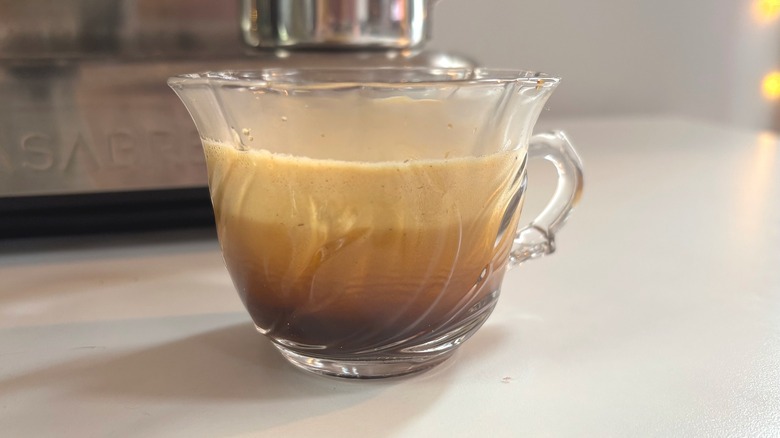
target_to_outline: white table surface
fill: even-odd
[[[0,437],[234,436],[776,436],[780,435],[780,149],[774,136],[673,118],[561,121],[552,124],[566,129],[579,147],[586,166],[586,190],[581,205],[559,237],[556,255],[525,264],[507,275],[498,307],[484,327],[447,364],[422,375],[386,381],[355,382],[312,376],[292,368],[252,326],[233,289],[211,233],[186,231],[137,235],[0,241]],[[530,183],[532,210],[551,179],[534,166]]]

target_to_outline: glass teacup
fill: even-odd
[[[190,111],[203,141],[219,238],[228,271],[259,332],[267,336],[291,363],[311,372],[345,377],[378,378],[421,371],[444,361],[485,322],[496,304],[506,268],[554,251],[554,236],[579,198],[582,186],[581,162],[566,136],[560,132],[532,135],[533,126],[559,79],[541,73],[494,70],[400,68],[396,69],[272,69],[244,72],[215,72],[174,77],[168,81]],[[555,164],[559,177],[557,190],[545,210],[526,227],[517,227],[526,187],[527,158],[545,158]]]

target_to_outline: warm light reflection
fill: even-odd
[[[773,149],[778,141],[778,137],[775,133],[768,131],[763,131],[758,135],[757,142],[757,146],[759,151]],[[759,155],[763,155],[763,153],[759,153]]]
[[[780,17],[780,0],[756,0],[754,3],[754,13],[756,20],[763,23],[767,23],[775,20]]]
[[[763,95],[765,99],[772,100],[776,100],[780,99],[780,72],[776,71],[773,71],[764,76],[761,86]]]
[[[740,237],[746,244],[755,244],[757,239],[764,238],[756,234],[766,229],[764,224],[767,212],[766,207],[769,201],[773,196],[777,196],[774,192],[776,188],[775,180],[778,167],[776,162],[778,149],[780,145],[780,140],[776,134],[769,132],[763,132],[758,136],[744,168],[738,194],[740,200],[739,205],[740,210],[737,216],[740,218],[738,226]]]

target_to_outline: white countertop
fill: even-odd
[[[668,118],[662,119],[560,121],[550,125],[567,129],[586,165],[586,190],[580,206],[559,236],[557,254],[525,264],[507,275],[498,307],[484,327],[441,367],[420,375],[386,381],[345,381],[308,375],[291,367],[252,326],[223,266],[216,241],[210,233],[186,231],[126,236],[0,241],[0,435],[11,437],[56,436],[80,437],[103,436],[506,436],[780,436],[780,146],[773,136]],[[531,212],[552,180],[534,164],[530,178]]]

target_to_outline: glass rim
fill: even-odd
[[[365,87],[409,87],[414,88],[450,86],[496,85],[515,84],[547,89],[555,87],[560,81],[560,77],[537,71],[508,69],[472,68],[393,67],[297,68],[273,67],[254,70],[235,70],[209,71],[177,75],[168,79],[168,85],[174,87],[194,85],[220,85],[244,87],[269,87],[306,88],[310,87],[339,88],[360,86]]]

